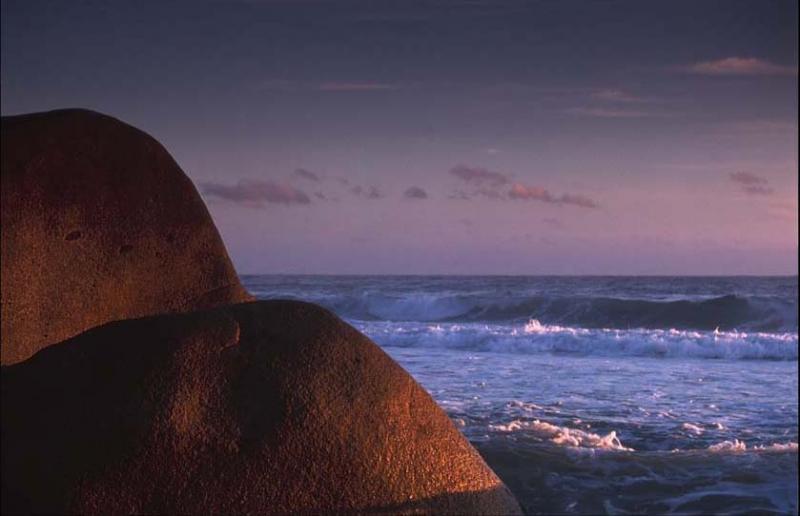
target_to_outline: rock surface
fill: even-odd
[[[161,316],[111,323],[43,350],[25,362],[2,368],[2,512],[161,513],[433,512],[502,514],[519,512],[517,502],[427,393],[373,342],[326,310],[305,302],[270,301],[235,305],[197,313]]]
[[[149,135],[113,118],[86,110],[66,110],[2,118],[1,216],[2,236],[0,259],[2,266],[2,342],[0,360],[5,365],[26,359],[41,348],[110,321],[161,313],[191,311],[251,299],[241,286],[220,237],[196,189],[165,149]]]

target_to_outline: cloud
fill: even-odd
[[[644,103],[651,102],[651,99],[646,98],[633,95],[618,89],[601,89],[592,92],[591,97],[595,99],[608,102],[623,103]]]
[[[403,194],[405,198],[410,199],[427,199],[428,195],[426,191],[420,187],[416,186],[411,186]]]
[[[391,83],[369,82],[338,82],[333,81],[329,82],[322,82],[315,88],[321,91],[342,92],[375,91],[395,90],[400,88],[400,84]]]
[[[321,178],[319,174],[316,173],[303,168],[298,168],[294,170],[294,174],[304,179],[316,182],[320,182]]]
[[[327,176],[302,168],[298,168],[293,172],[296,176],[309,181],[320,183],[321,186],[326,183],[334,182],[351,194],[356,197],[372,200],[385,198],[385,196],[376,186],[364,186],[357,184],[342,176]],[[339,201],[338,197],[329,193],[317,191],[313,195],[321,200],[334,201]]]
[[[598,203],[592,199],[581,195],[566,193],[559,196],[554,195],[544,188],[515,183],[507,190],[503,187],[511,182],[511,176],[503,173],[491,171],[484,168],[461,165],[457,165],[448,172],[457,177],[473,187],[469,192],[459,189],[448,195],[448,199],[459,200],[469,200],[480,197],[496,200],[533,200],[557,204],[572,205],[587,208],[595,208],[599,207]]]
[[[568,194],[563,194],[558,198],[556,202],[564,204],[568,204],[586,208],[598,208],[599,206],[597,202],[592,199],[585,196],[580,195],[576,194],[570,194],[566,193]]]
[[[716,60],[698,62],[682,68],[684,72],[700,75],[719,76],[782,76],[797,75],[798,71],[796,67],[780,65],[764,60],[758,58],[738,57],[730,57]]]
[[[397,90],[408,87],[413,87],[413,84],[397,82],[355,81],[310,81],[283,79],[269,79],[261,81],[257,84],[258,89],[268,91],[282,91],[287,92],[300,90],[309,91],[334,92],[355,92],[388,91]]]
[[[748,194],[753,195],[770,195],[775,192],[771,187],[755,186],[749,186],[747,187],[743,187],[743,191]]]
[[[599,206],[597,202],[590,198],[580,195],[566,193],[559,196],[554,195],[545,188],[534,186],[527,186],[516,182],[511,188],[508,194],[508,198],[514,200],[530,200],[558,204],[572,205],[585,208],[598,208]]]
[[[199,183],[203,194],[222,200],[247,206],[261,208],[266,203],[273,203],[290,205],[295,204],[305,205],[311,202],[309,196],[304,192],[294,187],[269,181],[253,180],[241,180],[234,185],[228,185],[212,182]]]
[[[596,107],[575,107],[564,110],[566,113],[571,115],[592,117],[599,118],[634,118],[657,117],[663,117],[668,116],[665,114],[642,110]]]
[[[464,165],[457,165],[450,170],[449,173],[468,183],[477,185],[488,184],[494,186],[498,186],[506,184],[510,182],[510,178],[506,174],[490,171],[484,168],[476,167],[471,167]]]
[[[513,185],[509,193],[509,198],[523,200],[535,200],[547,202],[555,202],[555,199],[549,191],[543,188],[527,186],[518,183]]]
[[[729,179],[733,182],[741,186],[741,190],[745,193],[752,195],[769,195],[774,193],[774,190],[768,186],[769,181],[765,178],[749,172],[741,171],[739,172],[729,173]]]
[[[448,199],[457,200],[469,200],[473,197],[468,194],[462,190],[456,190],[447,196]]]
[[[747,172],[742,171],[738,172],[730,173],[729,176],[732,181],[745,185],[763,185],[768,183],[768,180],[766,178]]]
[[[374,200],[383,198],[384,196],[377,188],[373,186],[364,187],[357,185],[350,188],[349,190],[353,195],[367,199]]]

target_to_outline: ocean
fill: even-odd
[[[644,513],[798,513],[798,277],[651,277],[265,276],[245,275],[242,283],[260,299],[300,299],[327,307],[374,340],[424,386],[518,498],[526,513],[609,514]]]

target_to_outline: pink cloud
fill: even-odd
[[[541,187],[527,186],[518,183],[514,184],[509,192],[509,196],[511,199],[524,200],[534,200],[548,202],[555,202],[555,199],[549,191]]]
[[[684,68],[685,72],[702,75],[725,76],[748,75],[758,75],[762,76],[773,75],[797,75],[798,72],[796,67],[780,65],[764,60],[757,58],[735,57],[729,57],[722,59],[695,63]]]
[[[585,208],[598,208],[599,206],[597,202],[588,197],[580,195],[566,193],[559,196],[554,195],[546,189],[536,186],[527,186],[516,182],[511,188],[508,194],[509,199],[516,200],[530,200],[558,204],[572,205]]]

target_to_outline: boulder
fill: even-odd
[[[166,315],[110,323],[43,350],[23,363],[2,367],[2,512],[70,513],[330,513],[353,512],[492,514],[519,513],[515,499],[424,389],[374,343],[328,311],[306,302],[269,301],[239,304],[198,313]]]
[[[2,235],[0,249],[2,280],[0,295],[2,306],[0,361],[7,365],[27,358],[43,347],[110,321],[162,313],[190,311],[251,299],[240,284],[221,239],[196,189],[167,151],[151,136],[111,117],[85,110],[65,110],[2,118],[1,215]]]

